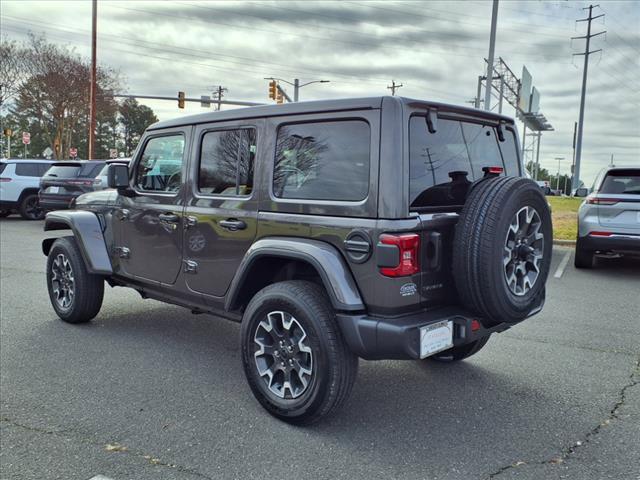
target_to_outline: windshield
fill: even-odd
[[[409,183],[411,207],[421,207],[463,204],[469,184],[483,176],[482,167],[501,166],[507,175],[518,176],[520,172],[515,136],[512,130],[504,129],[505,141],[499,142],[495,126],[443,118],[438,119],[436,133],[429,133],[424,116],[414,116],[410,118],[409,133],[410,179]]]
[[[75,163],[67,165],[56,164],[50,167],[45,176],[49,177],[64,178],[76,178],[80,177],[85,178],[93,178],[103,168],[105,164],[101,162],[93,162],[83,164]]]

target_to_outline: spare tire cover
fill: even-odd
[[[516,177],[496,177],[482,180],[473,186],[465,203],[455,230],[453,250],[453,274],[459,298],[465,307],[483,318],[489,324],[520,321],[542,302],[550,266],[553,236],[549,205],[537,184],[532,180]]]

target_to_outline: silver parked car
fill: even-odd
[[[640,254],[640,167],[624,167],[610,166],[600,172],[594,183],[592,191],[581,205],[578,212],[578,231],[575,255],[575,267],[580,268],[592,268],[594,254],[612,252],[621,253]]]

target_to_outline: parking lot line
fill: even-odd
[[[562,275],[569,261],[571,254],[571,250],[568,250],[565,254],[560,263],[554,275],[554,278],[561,278]]]

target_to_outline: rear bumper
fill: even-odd
[[[366,360],[395,359],[420,359],[420,328],[446,320],[453,322],[453,347],[470,343],[491,334],[503,331],[515,325],[520,322],[501,323],[491,327],[485,327],[481,319],[458,307],[445,307],[438,309],[395,318],[382,318],[363,315],[337,314],[337,319],[346,342],[354,354]],[[529,313],[527,318],[541,311],[544,303],[544,299],[541,304]],[[474,331],[471,324],[474,319],[479,320],[480,328]]]
[[[77,196],[73,195],[51,195],[39,193],[39,200],[40,206],[46,210],[55,210],[68,209],[70,206],[70,202]]]
[[[586,250],[595,251],[635,252],[636,253],[640,253],[640,235],[626,234],[613,234],[609,236],[593,236],[589,235],[579,238],[580,247]]]

